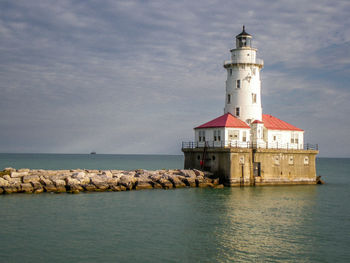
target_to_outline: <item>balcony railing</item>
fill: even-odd
[[[264,149],[280,149],[301,150],[318,150],[318,144],[294,144],[288,143],[284,144],[276,142],[264,143],[238,142],[240,141],[209,141],[203,142],[193,141],[188,142],[182,142],[182,149],[187,149],[202,148],[206,147],[207,148],[242,148],[259,149],[257,148]]]
[[[240,62],[229,60],[225,60],[224,62],[224,66],[237,63],[249,63],[258,65],[262,65],[263,67],[264,63],[262,59],[260,59],[256,58],[255,61],[243,62],[243,59],[242,62]]]

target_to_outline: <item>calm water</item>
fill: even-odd
[[[17,194],[0,196],[0,257],[2,262],[186,262],[350,262],[350,159],[334,159],[320,158],[317,162],[318,173],[326,180],[327,184],[319,186],[295,186],[207,189],[150,190],[123,192],[89,193],[76,195],[66,194],[49,194],[33,195]],[[101,168],[126,169],[145,168],[149,169],[164,168],[181,168],[183,163],[182,156],[169,156],[97,155],[93,157],[85,155],[2,155],[0,157],[0,167],[59,168]]]

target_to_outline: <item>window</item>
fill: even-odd
[[[230,72],[230,76],[232,76],[232,69],[230,69],[229,72]]]
[[[221,131],[219,130],[214,130],[214,141],[221,141]]]
[[[204,143],[205,141],[205,131],[199,131],[199,142],[203,141]]]
[[[241,88],[241,84],[240,80],[236,80],[236,88],[239,89]]]
[[[257,99],[257,94],[253,93],[252,94],[252,103],[256,103]]]
[[[288,161],[289,165],[293,165],[294,163],[294,158],[291,154],[291,156],[289,156],[289,160]]]
[[[227,104],[230,104],[231,102],[231,96],[229,93],[227,96]]]
[[[239,138],[239,130],[229,130],[228,132],[228,136],[230,141],[233,140],[238,140]]]
[[[281,134],[276,134],[274,135],[273,136],[273,141],[281,141]]]
[[[277,155],[275,156],[274,157],[274,165],[279,166],[280,164],[280,159],[278,155]]]
[[[292,133],[291,136],[291,141],[292,145],[293,143],[298,144],[299,140],[298,135],[298,133]]]
[[[240,115],[240,108],[238,107],[237,106],[235,110],[235,114],[238,118]]]
[[[233,138],[234,140],[238,140],[239,138],[239,131],[238,130],[234,130],[233,133]]]
[[[245,131],[243,131],[243,136],[242,141],[245,142],[247,141],[247,137],[245,136],[247,136],[247,132]]]

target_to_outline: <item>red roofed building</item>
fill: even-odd
[[[226,114],[212,120],[197,127],[194,129],[207,128],[216,128],[220,127],[235,128],[243,128],[250,129],[250,127],[244,122],[235,117],[231,114],[230,113],[226,113]]]
[[[303,146],[303,130],[271,115],[265,114],[262,115],[262,121],[258,120],[254,120],[250,126],[230,113],[225,114],[194,128],[195,130],[195,139],[199,146],[205,142],[209,142],[210,145],[219,146],[237,145],[239,147],[247,147],[250,143],[264,148],[290,148],[301,149]]]
[[[269,129],[278,130],[284,130],[299,131],[303,131],[303,130],[292,125],[271,115],[265,114],[263,114],[263,121],[265,128]]]
[[[243,147],[247,147],[250,140],[250,127],[243,121],[237,118],[230,113],[227,113],[223,115],[199,126],[195,128],[195,137],[200,146],[205,142],[209,142],[215,146],[227,145],[228,142],[235,145]]]

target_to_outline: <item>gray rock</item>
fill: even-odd
[[[196,178],[197,175],[196,174],[193,170],[179,170],[182,175],[186,177],[192,178]]]
[[[66,183],[66,181],[61,179],[52,179],[52,180],[56,187],[61,186],[65,187]]]
[[[82,186],[84,187],[86,191],[93,192],[91,191],[96,191],[99,189],[93,184],[89,184]]]
[[[4,193],[8,194],[15,193],[18,191],[17,187],[13,185],[9,184],[11,185],[5,186],[3,187],[4,191]]]
[[[164,178],[162,178],[157,181],[160,185],[161,185],[163,189],[169,189],[173,188],[173,184],[171,182]]]
[[[211,183],[207,183],[203,182],[204,183],[199,183],[198,186],[200,188],[214,187],[215,186]]]
[[[113,178],[108,178],[106,182],[106,183],[110,186],[108,187],[112,189],[112,187],[120,185],[119,184],[119,179],[117,178],[111,177]]]
[[[42,193],[44,190],[43,186],[39,183],[41,182],[35,181],[31,182],[32,185],[34,190],[32,191],[37,194],[39,193]]]
[[[21,186],[21,191],[27,193],[32,193],[34,189],[31,183],[22,183]]]
[[[109,187],[109,185],[105,182],[107,181],[101,180],[102,179],[98,177],[100,176],[96,176],[91,178],[91,183],[95,185],[99,190],[103,191],[108,189]]]
[[[3,179],[7,180],[10,184],[20,184],[22,182],[22,178],[21,177],[17,177],[13,178],[8,175],[4,175],[3,178]]]
[[[11,173],[11,177],[14,178],[22,177],[28,175],[28,172],[18,172],[12,171]]]
[[[177,188],[181,188],[186,187],[186,184],[181,180],[180,179],[177,175],[175,175],[171,174],[173,175],[168,175],[168,178],[167,178],[173,185],[173,187]]]
[[[78,172],[80,173],[74,173],[72,176],[72,178],[77,179],[79,182],[79,184],[84,185],[90,184],[90,177],[83,172]]]
[[[71,175],[71,177],[77,179],[86,177],[86,176],[85,172],[81,171],[82,172],[76,172]]]
[[[11,167],[7,167],[3,170],[7,172],[11,172],[16,171],[16,169]]]
[[[44,178],[40,180],[40,181],[43,186],[45,191],[48,192],[57,192],[57,189],[54,183],[52,183],[54,182],[48,179],[44,179]]]
[[[36,182],[40,181],[40,177],[37,175],[27,175],[22,177],[24,178],[22,179],[23,183],[29,183]]]
[[[80,183],[81,182],[77,179],[70,177],[68,177],[64,180],[66,180],[66,185],[79,185]]]
[[[75,193],[79,193],[80,191],[84,191],[84,188],[80,185],[80,181],[76,179],[69,177],[67,177],[66,180],[66,189],[68,192]]]
[[[78,184],[67,184],[66,189],[68,190],[66,191],[72,193],[76,194],[82,191],[84,191],[84,188]]]
[[[193,173],[194,172],[196,176],[200,176],[204,177],[204,172],[196,169],[193,169]]]
[[[9,185],[9,181],[8,181],[5,179],[0,177],[0,187],[8,186]]]
[[[182,178],[183,183],[187,184],[185,185],[191,187],[196,187],[196,182],[195,178],[185,177]]]
[[[152,174],[151,173],[148,177],[151,181],[156,182],[158,182],[162,177],[162,175],[156,174],[158,175]]]
[[[215,185],[219,185],[219,178],[214,178],[213,180],[212,178],[212,183]]]
[[[113,178],[113,175],[111,171],[107,170],[105,171],[103,171],[102,174],[103,175],[107,177],[108,178]]]
[[[195,180],[197,185],[201,183],[204,183],[205,181],[203,176],[198,176],[198,178],[197,176]]]
[[[143,181],[139,182],[138,181],[135,185],[135,190],[151,189],[153,189],[153,187],[151,183]]]
[[[22,173],[23,172],[30,172],[30,169],[26,168],[21,168],[23,169],[19,169],[18,172]]]
[[[126,175],[122,176],[119,180],[119,184],[124,186],[129,190],[131,190],[134,186],[135,180],[136,182],[135,178],[134,178],[130,176],[124,176]]]
[[[110,189],[113,191],[122,191],[122,187],[126,189],[125,190],[127,189],[123,186],[119,185],[113,185],[109,187],[111,188]]]

